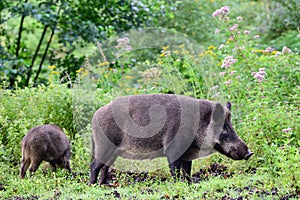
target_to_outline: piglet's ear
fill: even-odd
[[[230,112],[231,110],[231,104],[232,103],[228,102],[226,103],[226,107],[227,107]]]

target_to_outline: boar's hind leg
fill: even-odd
[[[54,161],[50,161],[52,162],[49,162],[51,167],[53,171],[56,171],[56,163]]]
[[[24,178],[27,170],[30,164],[30,159],[24,159],[23,158],[22,163],[20,170],[20,177],[23,178]]]
[[[30,169],[29,167],[30,176],[32,176],[32,175],[37,169],[41,163],[43,161],[40,159],[36,160],[33,160]]]
[[[182,161],[182,166],[181,166],[182,168],[183,178],[187,180],[189,182],[193,181],[191,179],[191,173],[192,161]]]
[[[90,165],[90,184],[92,184],[96,183],[98,174],[99,174],[100,170],[101,169],[105,166],[104,163],[101,162],[96,159],[94,159]]]

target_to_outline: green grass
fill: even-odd
[[[45,176],[40,169],[31,179],[27,177],[23,180],[19,179],[17,170],[12,170],[11,174],[5,176],[5,191],[1,191],[1,199],[7,199],[15,197],[30,198],[36,197],[40,199],[105,199],[109,198],[134,199],[171,199],[175,198],[184,199],[220,199],[223,197],[237,198],[241,196],[247,199],[277,199],[295,193],[294,189],[288,187],[283,183],[279,177],[274,177],[266,171],[258,170],[257,174],[237,173],[230,178],[208,176],[208,180],[203,180],[198,183],[189,184],[181,181],[174,183],[168,174],[165,181],[161,181],[161,177],[157,176],[153,178],[149,178],[142,182],[133,182],[129,181],[131,178],[123,174],[118,179],[117,187],[99,186],[97,185],[89,186],[87,172],[85,175],[72,177],[66,174],[65,170],[59,170],[55,173],[48,172]],[[152,175],[157,175],[156,171],[149,174]]]
[[[59,75],[54,68],[49,71],[49,86],[11,90],[0,89],[0,199],[109,199],[215,199],[300,199],[300,193],[300,82],[299,53],[282,54],[268,53],[259,48],[260,40],[254,40],[252,35],[234,34],[234,41],[227,39],[232,34],[224,21],[220,21],[220,27],[225,46],[221,50],[212,46],[197,55],[187,51],[182,45],[172,49],[166,46],[156,51],[149,50],[152,59],[141,58],[137,55],[146,56],[148,51],[123,53],[117,63],[87,63],[78,73],[78,78],[71,89],[60,83]],[[89,185],[89,166],[91,158],[91,117],[96,110],[118,96],[149,93],[170,93],[168,92],[223,102],[231,101],[233,105],[232,110],[232,122],[238,135],[244,140],[255,154],[247,161],[233,161],[219,154],[196,160],[193,165],[193,174],[201,171],[203,180],[190,184],[181,181],[173,182],[165,158],[151,161],[148,160],[134,164],[130,161],[119,159],[115,165],[117,169],[124,168],[126,172],[113,172],[114,179],[109,182],[116,187]],[[20,141],[31,127],[51,122],[62,127],[70,139],[72,146],[71,166],[73,170],[73,177],[63,170],[42,174],[42,165],[33,177],[22,180],[19,177],[21,154]],[[224,175],[215,175],[209,168],[216,163],[225,167]],[[226,56],[232,56],[238,61],[227,68],[220,68]],[[266,74],[261,82],[251,74],[257,72],[264,67]],[[141,176],[145,170],[149,172],[145,181],[134,181],[136,176]],[[229,19],[230,26],[238,21]],[[128,175],[128,169],[138,174]],[[237,47],[244,47],[237,51]],[[238,29],[241,33],[245,31]]]

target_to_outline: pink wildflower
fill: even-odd
[[[285,46],[282,48],[282,54],[287,54],[292,53],[292,50]]]
[[[238,24],[234,24],[230,29],[230,31],[234,31],[236,28],[237,30]]]
[[[265,68],[259,68],[259,73],[262,73],[267,74],[265,72]]]
[[[257,72],[254,76],[254,78],[258,80],[258,82],[262,82],[265,77],[262,75],[258,73]]]
[[[253,72],[251,73],[255,79],[257,79],[258,82],[262,82],[265,78],[266,72],[265,73],[265,68],[260,68],[258,72]]]
[[[229,6],[225,6],[221,8],[216,10],[212,15],[214,17],[220,16],[219,17],[220,20],[225,19],[226,21],[226,18],[225,18],[229,13],[230,11]]]
[[[270,53],[275,50],[275,49],[271,47],[267,47],[264,51],[264,52],[269,53]]]
[[[234,75],[237,71],[234,70],[229,73],[230,75]]]
[[[219,75],[221,76],[225,76],[223,75],[227,72],[220,72]]]
[[[287,128],[282,130],[282,132],[287,133],[293,130],[293,129],[289,127]]]
[[[221,12],[220,9],[218,9],[211,15],[214,17],[215,17],[219,16]]]
[[[261,37],[259,35],[255,35],[254,38],[255,39],[259,39]]]
[[[249,30],[245,30],[244,33],[245,35],[249,35],[250,33],[250,31]]]
[[[229,14],[230,10],[229,6],[225,6],[220,9],[221,10],[221,14],[225,16]]]
[[[220,33],[220,29],[215,29],[215,34],[216,34]]]
[[[241,21],[243,18],[240,16],[238,16],[237,19],[239,21]]]
[[[224,61],[222,63],[221,68],[227,68],[232,67],[230,66],[237,62],[239,61],[236,59],[235,60],[233,56],[228,56],[226,57],[225,57]]]
[[[221,50],[223,47],[224,49],[224,46],[226,45],[222,44],[218,47],[218,50]]]
[[[118,49],[129,51],[133,49],[132,48],[130,45],[130,41],[128,37],[123,37],[125,38],[118,38],[117,41],[117,46],[116,44],[115,48]]]
[[[230,80],[224,82],[225,85],[228,85],[232,83],[232,82],[231,78]]]

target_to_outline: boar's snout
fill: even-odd
[[[235,160],[248,160],[253,154],[253,152],[251,152],[245,143],[239,138],[232,142],[220,143],[216,143],[214,147],[215,150],[228,157]]]
[[[246,160],[247,160],[255,153],[252,152],[248,149],[247,153],[244,158]]]
[[[235,160],[248,160],[253,154],[253,152],[251,152],[245,143],[240,138],[236,139],[240,142],[237,142],[233,143],[230,149],[232,149],[229,152],[229,157]]]

